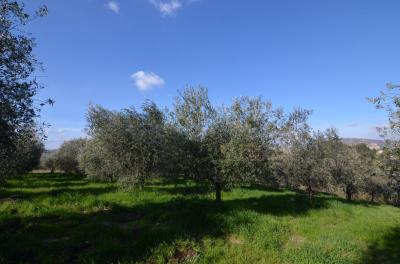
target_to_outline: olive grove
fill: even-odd
[[[216,202],[222,201],[222,193],[237,185],[258,184],[274,187],[282,186],[305,191],[311,200],[314,193],[321,191],[342,192],[350,200],[359,193],[369,193],[372,201],[382,194],[387,182],[376,152],[363,146],[348,146],[342,142],[334,128],[323,132],[312,130],[307,121],[311,111],[298,108],[287,114],[280,108],[274,108],[270,102],[264,100],[260,97],[252,98],[244,96],[234,99],[231,105],[214,106],[209,99],[207,89],[203,87],[189,87],[180,92],[175,101],[172,111],[161,111],[154,102],[145,102],[139,110],[131,108],[120,111],[112,111],[99,106],[90,106],[87,117],[89,138],[81,146],[79,151],[75,152],[79,167],[90,179],[110,181],[116,181],[123,187],[142,187],[149,181],[155,178],[172,181],[180,178],[208,185],[214,190]]]

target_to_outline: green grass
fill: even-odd
[[[192,185],[186,189],[180,184],[177,189],[171,184],[153,183],[142,190],[124,191],[118,189],[114,184],[89,182],[77,176],[61,174],[32,174],[9,180],[0,190],[0,263],[212,263],[400,263],[400,209],[384,205],[378,205],[361,202],[349,202],[332,196],[318,195],[310,205],[306,196],[291,191],[267,190],[255,187],[237,189],[223,194],[223,204],[215,205],[212,193],[200,186]]]

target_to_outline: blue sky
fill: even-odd
[[[112,109],[120,109],[132,106],[140,106],[145,99],[150,99],[162,106],[171,106],[177,90],[189,85],[203,85],[208,87],[211,99],[216,104],[223,103],[228,104],[232,98],[242,95],[261,96],[288,111],[298,106],[315,111],[310,122],[315,129],[323,129],[333,126],[339,129],[341,136],[375,138],[377,134],[373,127],[385,124],[386,114],[376,110],[364,97],[377,95],[387,82],[400,82],[400,26],[400,1],[396,0],[159,0],[92,0],[46,1],[38,0],[27,3],[29,10],[45,3],[49,9],[49,16],[31,22],[29,29],[37,39],[36,55],[44,64],[45,70],[40,79],[46,86],[40,93],[39,98],[50,97],[56,101],[55,106],[44,109],[41,120],[49,122],[47,148],[55,148],[66,139],[81,136],[86,123],[85,116],[89,103],[99,104]]]

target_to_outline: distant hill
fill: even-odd
[[[45,149],[43,153],[48,154],[52,154],[58,151],[58,149]]]
[[[381,150],[384,144],[384,141],[382,140],[374,139],[356,138],[342,138],[342,140],[345,144],[349,145],[366,144],[370,149]]]

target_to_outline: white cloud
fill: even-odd
[[[119,4],[115,1],[110,1],[107,3],[107,7],[115,13],[118,14],[120,9]]]
[[[135,73],[131,75],[131,76],[134,81],[136,86],[142,91],[146,91],[152,89],[152,88],[161,86],[165,84],[165,82],[162,78],[155,74],[156,73],[150,72],[139,71]]]
[[[181,8],[183,4],[182,3],[183,0],[149,0],[149,2],[155,6],[160,12],[161,14],[165,16],[169,16],[174,15],[177,11],[177,10]]]

